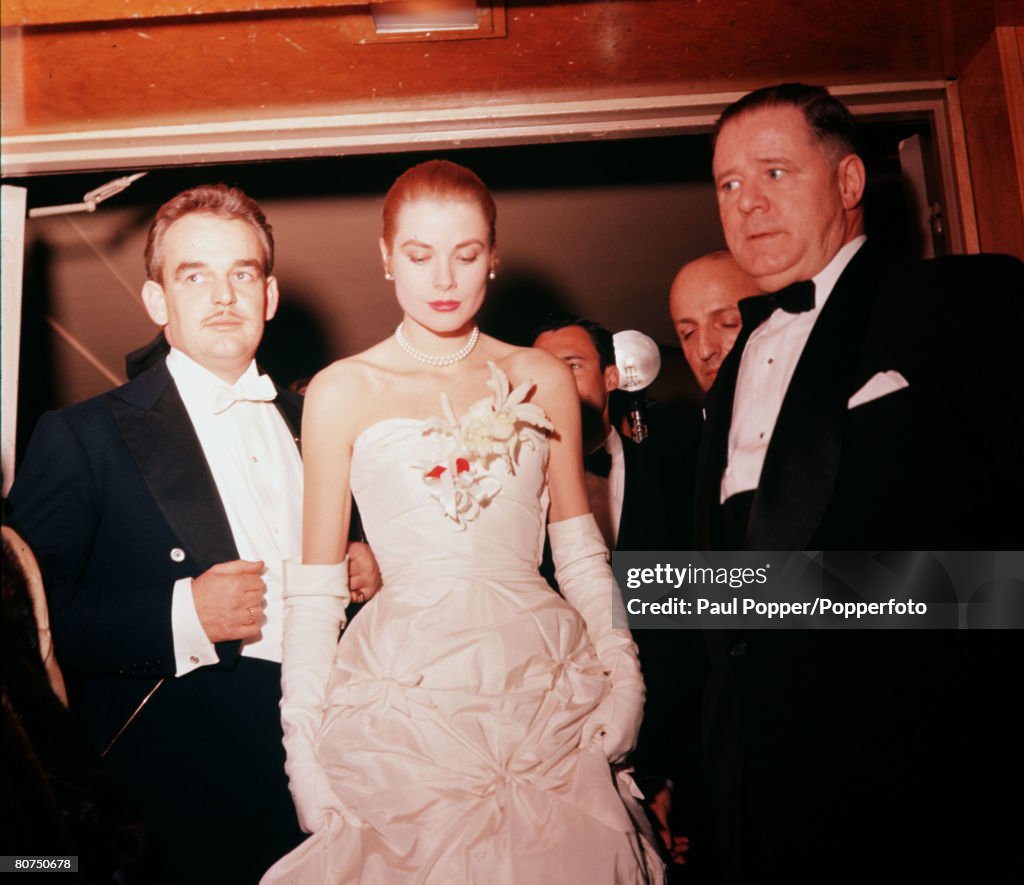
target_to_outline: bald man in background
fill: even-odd
[[[670,314],[685,357],[702,391],[707,393],[717,376],[719,367],[732,348],[742,326],[738,303],[741,299],[762,292],[758,284],[741,269],[728,251],[717,251],[692,260],[683,266],[675,277],[670,290]]]

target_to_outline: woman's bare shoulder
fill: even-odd
[[[510,378],[520,382],[527,379],[531,379],[540,386],[544,386],[548,383],[564,384],[565,380],[572,377],[570,371],[561,360],[547,352],[534,347],[517,347],[510,345],[504,345],[507,349],[498,362],[499,367],[503,369]]]
[[[343,399],[349,401],[355,396],[361,398],[372,396],[387,385],[388,371],[381,360],[386,342],[381,342],[365,351],[333,362],[316,374],[311,380],[306,393],[307,401],[311,399],[332,402]]]
[[[541,406],[552,420],[558,420],[566,409],[578,411],[578,394],[571,370],[563,361],[545,351],[536,348],[511,347],[499,365],[509,379],[510,384],[513,388],[525,383],[530,383],[532,388],[528,396],[529,400]]]

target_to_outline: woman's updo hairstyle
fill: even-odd
[[[495,244],[496,207],[490,192],[478,176],[467,168],[446,160],[431,160],[416,165],[404,172],[394,183],[385,197],[383,208],[383,226],[382,235],[385,244],[389,250],[393,243],[398,213],[405,204],[422,199],[468,202],[478,206],[488,225],[491,246]]]

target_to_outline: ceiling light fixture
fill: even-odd
[[[397,0],[397,2],[378,3],[372,4],[371,12],[375,29],[378,34],[400,34],[460,30],[476,30],[478,26],[477,0]]]

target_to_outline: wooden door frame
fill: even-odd
[[[359,113],[169,125],[14,136],[5,139],[0,164],[4,177],[104,170],[118,170],[309,157],[647,136],[708,133],[722,110],[744,92],[535,101],[525,94],[495,105],[461,108],[411,108]],[[964,217],[971,217],[969,180],[965,183],[955,149],[957,129],[956,108],[951,118],[948,84],[942,80],[835,86],[829,88],[859,116],[868,120],[907,119],[927,120],[935,137],[947,213],[949,242],[954,253],[971,246],[970,229],[965,237]]]

